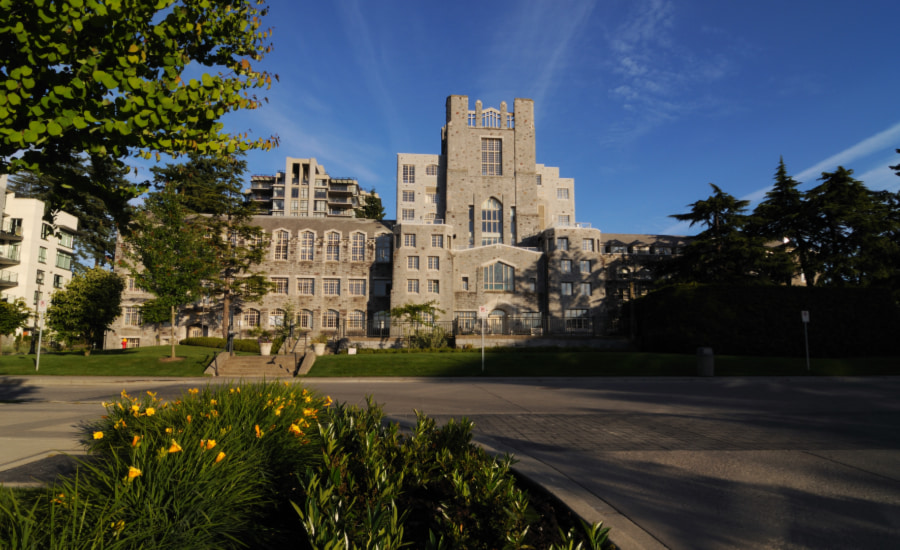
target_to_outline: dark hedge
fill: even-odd
[[[697,347],[712,347],[715,354],[782,356],[805,356],[804,325],[801,319],[801,311],[809,311],[808,335],[810,355],[815,357],[900,356],[900,309],[892,299],[889,291],[883,289],[694,285],[681,285],[661,289],[635,301],[634,311],[637,331],[637,343],[642,351],[684,353],[695,353]]]

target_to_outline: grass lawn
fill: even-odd
[[[622,352],[582,351],[506,351],[500,352],[485,352],[485,376],[697,376],[697,358],[693,355]],[[307,377],[396,376],[432,376],[465,377],[482,375],[481,351],[457,353],[416,353],[329,355],[318,358]],[[829,359],[811,358],[811,370],[807,372],[805,358],[750,357],[740,356],[715,356],[715,376],[803,376],[807,374],[825,376],[900,375],[900,358],[892,357]]]
[[[176,355],[180,360],[170,362],[171,347],[167,345],[117,350],[94,351],[87,358],[80,352],[41,352],[39,370],[35,372],[35,355],[8,355],[0,356],[0,375],[62,375],[85,376],[149,376],[188,377],[203,376],[203,372],[218,350],[210,348],[191,346],[176,346]]]

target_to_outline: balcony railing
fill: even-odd
[[[0,271],[0,285],[9,286],[13,286],[17,284],[18,277],[18,273],[4,270]]]

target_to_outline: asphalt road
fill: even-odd
[[[490,449],[515,454],[521,471],[554,491],[584,517],[613,527],[612,539],[623,548],[721,549],[736,548],[900,548],[900,377],[863,378],[763,378],[309,379],[302,382],[338,400],[363,405],[370,394],[393,420],[411,422],[417,409],[441,421],[462,415],[474,421],[477,441]],[[0,377],[0,481],[51,451],[76,452],[78,424],[103,413],[99,403],[116,397],[122,388],[133,393],[150,389],[171,400],[187,388],[207,383],[209,379],[103,379],[39,377]]]

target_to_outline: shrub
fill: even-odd
[[[226,345],[226,339],[218,337],[189,337],[178,342],[183,345],[206,347],[220,349],[224,349]],[[234,351],[254,353],[260,353],[259,342],[255,339],[233,339]],[[272,353],[277,353],[277,349],[281,344],[279,339],[273,343]]]

